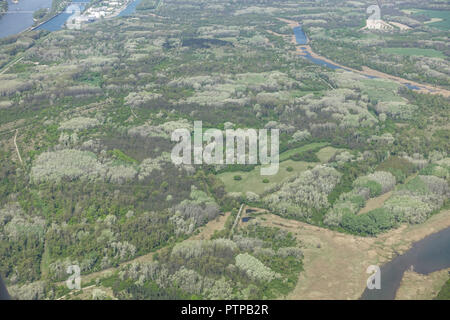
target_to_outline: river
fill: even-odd
[[[135,12],[136,8],[142,1],[143,0],[135,0],[126,7],[118,16],[125,16],[133,14]]]
[[[61,30],[68,19],[73,13],[69,13],[65,10],[49,20],[42,24],[37,27],[36,30],[43,30],[54,31]],[[69,5],[75,4],[79,7],[81,12],[84,8],[86,3],[91,1],[89,0],[72,0],[71,4]]]
[[[450,227],[441,231],[431,235],[413,244],[412,248],[403,254],[396,257],[392,260],[381,267],[381,289],[366,289],[361,297],[362,300],[393,300],[399,287],[405,271],[412,267],[414,272],[425,275],[434,272],[445,269],[450,268]]]
[[[33,13],[39,9],[46,8],[50,8],[53,0],[19,0],[19,3],[16,4],[11,1],[13,0],[8,0],[8,10],[6,14],[0,18],[0,38],[2,38],[13,35],[17,34],[24,31],[32,26],[34,22],[33,17]]]

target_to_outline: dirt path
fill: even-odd
[[[416,82],[414,81],[395,76],[371,69],[369,67],[363,66],[361,70],[354,69],[340,64],[325,57],[321,56],[316,53],[312,51],[310,45],[297,45],[295,34],[291,37],[291,41],[296,47],[296,52],[300,55],[306,56],[306,53],[310,54],[312,58],[320,59],[326,62],[337,66],[345,70],[354,72],[365,76],[374,77],[390,80],[401,84],[416,87],[419,89],[415,88],[411,90],[417,91],[423,93],[444,95],[442,96],[446,97],[450,97],[450,91],[446,89]],[[277,19],[286,23],[293,28],[300,25],[295,21],[282,18]],[[277,34],[272,32],[272,34],[277,35]]]
[[[16,142],[18,131],[18,129],[16,129],[14,139],[14,143],[17,154],[21,164],[23,164],[22,157],[21,157],[19,149]]]
[[[361,209],[358,213],[358,214],[362,214],[366,213],[375,209],[381,208],[386,200],[391,196],[393,192],[391,191],[374,198],[370,198],[367,202],[364,208]]]
[[[13,66],[17,63],[21,61],[24,57],[23,56],[18,59],[14,61],[5,67],[0,73],[0,74],[4,74],[7,71]]]
[[[234,229],[235,229],[236,225],[237,225],[241,215],[241,213],[244,207],[244,204],[241,204],[239,211],[236,217],[233,225],[230,231],[229,239],[230,238],[232,238]]]
[[[369,265],[381,265],[390,260],[397,254],[401,254],[410,248],[413,243],[450,226],[450,209],[433,216],[423,224],[410,226],[403,225],[399,228],[373,238],[360,237],[341,233],[295,221],[289,220],[273,215],[265,215],[266,220],[256,220],[263,225],[276,226],[292,232],[300,242],[304,252],[304,271],[300,273],[298,284],[292,292],[285,298],[306,300],[315,299],[358,299],[365,289],[368,276],[365,271]]]

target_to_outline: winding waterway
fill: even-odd
[[[431,235],[413,244],[412,248],[403,254],[396,257],[392,260],[381,267],[381,289],[366,289],[361,297],[362,300],[393,300],[399,287],[405,271],[409,269],[413,269],[417,273],[425,275],[434,272],[445,269],[450,268],[450,227],[441,231]]]

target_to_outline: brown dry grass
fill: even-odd
[[[396,300],[429,300],[435,298],[438,294],[440,290],[447,280],[449,276],[450,268],[442,270],[427,275],[423,275],[416,273],[413,271],[407,271],[404,275],[396,296]]]
[[[385,201],[392,195],[392,191],[391,191],[374,198],[369,199],[366,203],[365,207],[360,210],[358,214],[362,214],[366,213],[375,209],[381,208],[384,204]]]

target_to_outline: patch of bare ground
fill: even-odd
[[[388,23],[397,27],[401,30],[404,31],[404,30],[408,30],[412,29],[412,28],[404,24],[403,24],[396,22],[391,22],[391,21]]]
[[[375,209],[381,208],[384,204],[385,201],[392,195],[392,191],[391,191],[374,198],[369,199],[366,203],[365,207],[360,210],[358,214],[363,214],[371,211]]]
[[[211,238],[215,231],[219,231],[224,228],[224,226],[227,220],[231,213],[232,212],[228,212],[223,215],[221,215],[215,219],[209,222],[203,227],[200,229],[200,233],[189,238],[192,240],[207,240]]]
[[[80,289],[82,290],[73,291],[57,299],[58,300],[93,300],[94,290],[101,290],[103,293],[103,297],[99,298],[102,299],[107,299],[118,300],[114,296],[112,289],[107,287],[99,286],[95,285],[91,285]]]
[[[372,238],[356,236],[337,232],[300,222],[286,219],[270,214],[260,217],[254,221],[264,225],[280,227],[293,233],[299,241],[304,253],[304,270],[300,274],[298,284],[291,293],[283,298],[298,300],[323,299],[358,299],[365,289],[368,276],[366,272],[368,265],[381,265],[390,260],[397,254],[401,254],[408,250],[413,243],[450,226],[450,210],[446,210],[433,216],[424,223],[419,225],[403,225],[396,229]]]
[[[282,18],[278,18],[278,20],[286,23],[291,27],[293,28],[298,26],[299,24],[298,22],[293,20]]]
[[[442,287],[448,279],[450,271],[450,268],[425,275],[419,274],[413,271],[406,271],[404,275],[401,283],[396,295],[396,300],[430,300],[436,297]]]

